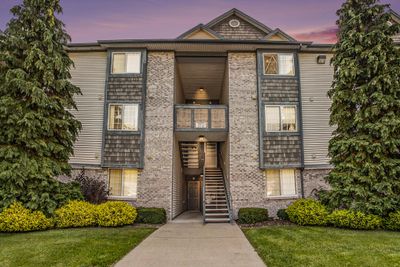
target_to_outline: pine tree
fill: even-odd
[[[63,12],[58,0],[24,0],[22,4],[15,6],[11,10],[13,17],[9,22],[4,32],[0,32],[0,210],[15,201],[21,201],[25,206],[34,210],[39,209],[49,214],[61,203],[70,197],[68,190],[53,177],[70,173],[69,157],[73,154],[73,144],[80,129],[81,125],[68,110],[76,109],[73,96],[80,93],[80,89],[71,83],[69,71],[73,64],[65,49],[65,44],[71,39],[64,29],[64,24],[54,15]],[[79,198],[79,192],[72,192]]]
[[[327,178],[332,188],[328,195],[328,203],[335,208],[347,208],[373,214],[383,215],[400,208],[400,49],[396,48],[391,37],[400,30],[399,25],[390,25],[389,6],[380,4],[378,0],[347,0],[337,12],[339,29],[338,36],[339,40],[334,47],[334,56],[332,62],[334,66],[334,79],[333,86],[328,94],[332,101],[330,122],[333,126],[337,127],[329,144],[329,154],[334,167]]]

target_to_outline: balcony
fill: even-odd
[[[217,131],[224,132],[228,131],[228,110],[227,106],[221,105],[175,105],[175,131]]]

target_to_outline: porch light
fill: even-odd
[[[200,92],[204,92],[206,90],[202,87],[200,87],[199,90]]]
[[[326,60],[326,55],[318,55],[317,58],[317,64],[325,64]]]

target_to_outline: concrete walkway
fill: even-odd
[[[121,267],[133,266],[136,267],[172,267],[197,266],[202,267],[206,266],[215,267],[229,266],[234,267],[238,266],[249,267],[266,267],[237,225],[227,224],[202,224],[201,217],[197,214],[184,213],[174,221],[163,226],[157,230],[123,258],[114,266]]]

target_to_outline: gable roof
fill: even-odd
[[[278,35],[279,37],[279,35],[283,37],[287,41],[296,41],[296,40],[278,28],[277,28],[271,32],[267,35],[265,37],[266,40],[268,40],[272,38],[272,37]]]
[[[177,39],[185,39],[191,35],[199,31],[204,31],[206,32],[217,39],[223,39],[223,37],[219,34],[206,26],[202,24],[198,24],[198,25],[190,29],[179,36],[178,35]]]
[[[391,15],[393,19],[394,20],[399,23],[400,23],[400,15],[397,13],[392,9],[390,9],[389,12]]]
[[[273,30],[262,23],[256,20],[239,10],[235,8],[233,8],[216,18],[211,21],[205,25],[206,27],[210,28],[229,17],[233,15],[235,15],[240,18],[252,25],[266,34],[269,34]]]

